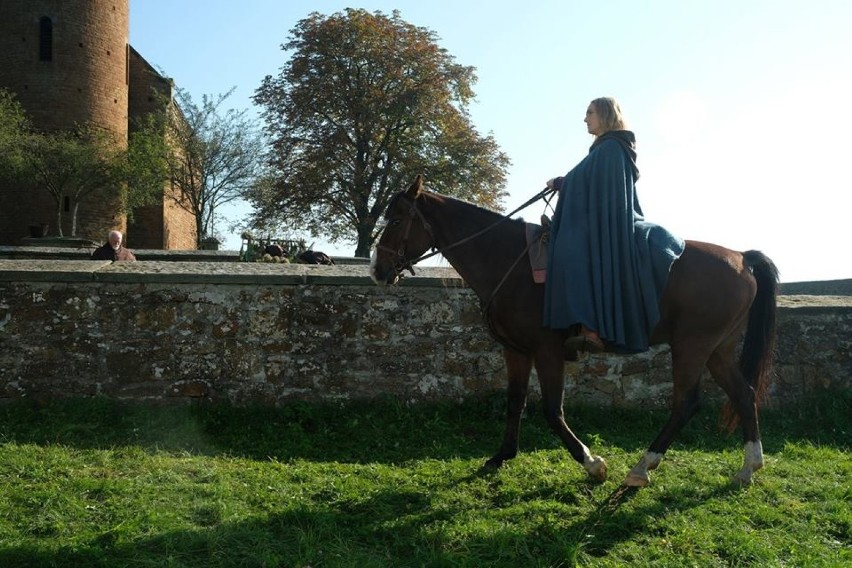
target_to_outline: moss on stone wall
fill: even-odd
[[[398,288],[378,288],[368,279],[366,266],[277,265],[258,263],[178,262],[114,263],[78,260],[0,260],[0,398],[90,396],[163,401],[194,399],[226,400],[238,404],[278,404],[292,400],[342,400],[389,396],[410,402],[479,396],[505,388],[505,372],[500,349],[489,336],[478,312],[478,301],[452,269],[424,268]],[[780,298],[777,376],[772,395],[775,403],[794,400],[812,390],[851,387],[852,297],[784,297]],[[597,355],[567,365],[566,402],[606,406],[662,406],[671,393],[669,349],[659,346],[646,353],[629,357]],[[720,391],[710,384],[706,395],[717,399]]]

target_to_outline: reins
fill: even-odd
[[[517,265],[530,250],[534,243],[531,240],[525,247],[506,272],[503,277],[492,292],[487,302],[483,308],[486,317],[492,302],[497,293],[501,288]],[[544,198],[550,191],[550,198],[558,190],[547,188],[538,194],[532,199],[517,209],[511,215],[530,205],[540,198]],[[550,200],[549,198],[546,201],[549,207]]]
[[[528,252],[535,242],[529,242],[525,247],[506,272],[494,289],[489,297],[488,301],[484,303],[481,309],[486,317],[486,320],[492,303],[497,294],[512,272]]]
[[[405,260],[405,254],[408,240],[415,216],[419,218],[425,230],[430,236],[434,244],[435,239],[431,226],[417,206],[416,199],[412,200],[403,194],[399,196],[405,199],[410,206],[408,224],[405,229],[402,241],[397,251],[379,244],[376,249],[387,251],[392,254],[396,254],[397,260],[394,264],[394,269],[398,277],[402,277],[402,270],[408,270],[414,275],[413,265],[419,262],[471,241],[490,231],[508,219],[513,215],[541,199],[545,199],[548,206],[552,197],[558,190],[551,188],[545,188],[507,215],[503,216],[495,222],[471,235],[444,247],[433,246],[433,251],[412,260]],[[481,303],[481,309],[485,320],[494,336],[498,336],[489,315],[491,306],[495,297],[516,267],[528,253],[533,244],[532,242],[526,245],[520,254],[513,262],[491,293],[487,301]]]
[[[412,260],[405,261],[400,264],[398,273],[407,269],[414,274],[413,265],[451,249],[466,243],[488,232],[500,224],[510,219],[514,215],[538,201],[556,193],[557,189],[545,188],[510,213],[502,217],[497,221],[475,233],[444,247],[435,246],[431,252]],[[390,251],[404,258],[404,248],[411,228],[410,224],[415,215],[419,217],[425,229],[434,240],[434,236],[431,231],[431,227],[417,207],[415,200],[409,200],[411,206],[410,210],[411,216],[403,241],[403,245],[399,251]],[[509,272],[514,268],[529,248],[528,246],[521,255],[513,264]],[[388,247],[376,247],[384,250]],[[506,280],[505,276],[500,285]],[[549,204],[550,198],[545,200]]]

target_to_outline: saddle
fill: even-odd
[[[541,215],[541,225],[532,223],[525,223],[526,242],[529,252],[529,256],[534,283],[541,284],[546,283],[546,277],[549,254],[548,246],[550,233],[551,221],[546,215]]]

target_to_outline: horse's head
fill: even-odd
[[[406,191],[400,192],[391,199],[384,216],[385,225],[371,259],[370,275],[378,285],[393,285],[400,279],[402,271],[407,269],[414,275],[413,265],[425,252],[434,246],[431,228],[418,207],[418,199],[422,204],[423,177],[420,174]]]

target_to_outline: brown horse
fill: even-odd
[[[525,224],[478,206],[425,190],[420,175],[408,190],[393,197],[385,214],[386,224],[372,259],[371,276],[378,284],[391,285],[429,249],[439,250],[482,301],[490,331],[503,346],[508,378],[508,415],[504,439],[497,453],[486,462],[487,467],[497,467],[518,454],[520,418],[525,407],[531,370],[534,364],[538,376],[544,411],[549,426],[593,478],[603,481],[606,477],[606,462],[587,448],[566,425],[563,413],[564,371],[566,331],[549,329],[542,326],[544,285],[534,283],[526,251]],[[630,471],[624,483],[630,486],[646,486],[650,480],[648,471],[657,467],[672,441],[698,408],[700,375],[705,366],[730,399],[726,406],[732,426],[741,421],[745,446],[744,464],[733,479],[747,485],[764,463],[758,425],[758,405],[770,378],[774,345],[778,272],[771,260],[758,251],[738,252],[708,243],[687,241],[685,251],[673,266],[660,305],[660,319],[651,336],[652,344],[668,343],[671,347],[673,375],[673,407],[671,417],[638,463]],[[736,350],[745,333],[740,358]]]

